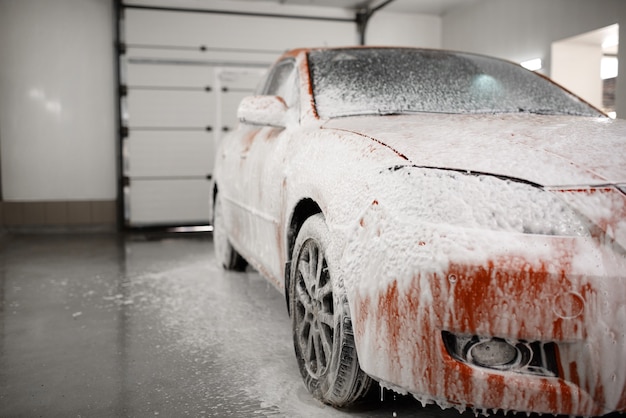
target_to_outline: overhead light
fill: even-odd
[[[521,66],[531,71],[536,71],[541,69],[542,67],[542,60],[539,58],[535,58],[537,59],[533,59],[525,61],[520,63]]]

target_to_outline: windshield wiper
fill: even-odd
[[[522,113],[528,113],[540,115],[560,115],[583,116],[591,116],[591,115],[584,113],[572,110],[558,109],[545,109],[541,108],[535,109],[528,109],[519,107],[518,111]]]
[[[518,112],[523,113],[528,113],[540,115],[552,115],[556,112],[552,109],[540,109],[542,108],[536,109],[530,109],[518,107]]]
[[[377,109],[377,114],[383,116],[398,115],[407,114],[422,113],[422,112],[418,110],[402,109]]]

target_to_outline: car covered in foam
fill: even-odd
[[[255,95],[243,99],[238,110],[240,126],[221,141],[216,154],[212,203],[217,260],[227,269],[243,270],[249,263],[285,294],[293,331],[295,354],[306,387],[317,399],[337,407],[346,407],[362,400],[376,384],[445,407],[490,409],[588,416],[626,410],[626,122],[610,118],[546,78],[508,62],[480,55],[427,49],[359,47],[293,50],[280,57]]]

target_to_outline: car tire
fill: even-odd
[[[289,290],[292,327],[295,352],[300,371],[307,389],[316,398],[327,404],[337,407],[348,407],[366,398],[373,384],[372,379],[361,370],[358,361],[348,303],[343,285],[338,277],[331,277],[332,268],[329,268],[326,253],[330,240],[330,234],[322,214],[317,214],[307,219],[299,231],[293,253]]]
[[[228,237],[224,223],[223,205],[221,200],[219,194],[216,194],[214,202],[213,223],[213,236],[215,256],[219,264],[226,270],[239,271],[244,271],[247,266],[247,262],[233,247]]]

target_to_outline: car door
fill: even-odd
[[[282,245],[281,232],[283,199],[284,195],[283,185],[284,173],[282,167],[285,157],[286,145],[295,126],[290,125],[286,128],[269,126],[260,128],[252,135],[245,139],[246,152],[242,157],[242,164],[245,181],[244,188],[244,206],[246,210],[246,222],[248,226],[249,241],[245,244],[250,255],[254,257],[258,268],[278,285],[282,286],[282,271],[280,254]],[[265,95],[274,95],[282,97],[288,107],[288,120],[298,121],[299,110],[298,105],[297,74],[294,59],[285,59],[275,66],[261,92]]]

